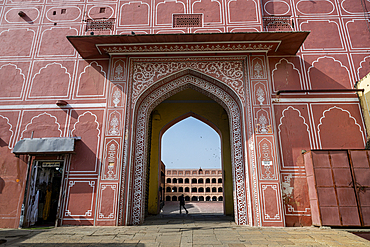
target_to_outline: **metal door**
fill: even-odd
[[[370,166],[369,151],[365,150],[324,150],[320,151],[312,151],[312,162],[315,180],[315,191],[316,196],[309,196],[311,201],[317,200],[317,204],[310,204],[318,206],[317,211],[314,207],[312,210],[313,213],[312,217],[317,217],[313,215],[319,213],[320,225],[341,226],[370,226]],[[312,191],[312,186],[310,182],[309,186]]]
[[[370,166],[369,151],[353,151],[349,150],[349,155],[351,162],[351,168],[353,180],[352,187],[354,188],[356,195],[361,223],[362,226],[370,226]]]

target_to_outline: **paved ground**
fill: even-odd
[[[189,214],[196,215],[200,214],[204,214],[223,215],[223,202],[217,202],[219,201],[215,202],[186,202],[185,207],[188,210]],[[164,215],[168,215],[179,214],[179,202],[174,202],[170,201],[172,202],[165,202],[165,205],[162,211],[163,216]],[[184,209],[182,209],[182,213],[186,213]]]
[[[163,215],[148,217],[143,225],[139,226],[105,227],[66,226],[48,229],[15,229],[0,229],[0,246],[22,246],[26,247],[35,246],[47,247],[52,246],[64,247],[71,246],[89,246],[93,247],[126,246],[148,247],[155,246],[172,247],[179,246],[183,247],[198,246],[218,246],[233,247],[258,246],[370,246],[370,242],[344,230],[335,230],[327,228],[306,227],[296,228],[269,228],[238,226],[233,222],[231,217],[226,217],[219,214],[207,214],[193,213],[180,215],[166,207]],[[201,211],[204,205],[193,205],[189,210]]]

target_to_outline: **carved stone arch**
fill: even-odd
[[[245,165],[245,161],[243,133],[243,110],[240,99],[235,92],[222,82],[214,79],[202,73],[189,69],[187,69],[171,75],[159,81],[148,88],[139,96],[137,101],[133,102],[134,106],[131,122],[133,127],[132,136],[132,144],[131,157],[128,161],[130,179],[126,190],[128,194],[125,224],[141,224],[144,220],[144,215],[146,176],[147,140],[146,140],[149,117],[152,110],[163,101],[173,95],[186,89],[192,89],[201,93],[211,98],[220,104],[228,114],[230,123],[232,171],[234,192],[234,202],[235,220],[237,224],[242,225],[250,224],[250,216],[247,215],[248,209],[251,205],[246,204],[248,195],[248,202],[250,198],[246,191],[249,191],[249,178],[246,179],[249,173]],[[123,216],[123,211],[121,207],[120,214],[120,222],[122,222]]]

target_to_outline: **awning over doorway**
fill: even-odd
[[[31,155],[50,154],[57,154],[74,153],[75,141],[81,139],[79,138],[26,138],[17,142],[14,147],[13,152],[14,154],[19,155],[27,154]]]
[[[310,32],[304,31],[291,31],[289,32],[252,32],[230,33],[200,33],[178,34],[150,34],[116,35],[100,35],[78,36],[68,36],[66,37],[84,59],[101,58],[113,55],[132,55],[165,54],[203,54],[208,53],[217,54],[224,53],[228,54],[237,53],[266,52],[270,55],[295,55]]]

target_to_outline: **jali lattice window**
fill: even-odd
[[[202,27],[202,14],[173,14],[173,27]]]
[[[114,28],[115,18],[111,18],[107,19],[87,19],[86,22],[86,31],[98,31],[113,30]]]

